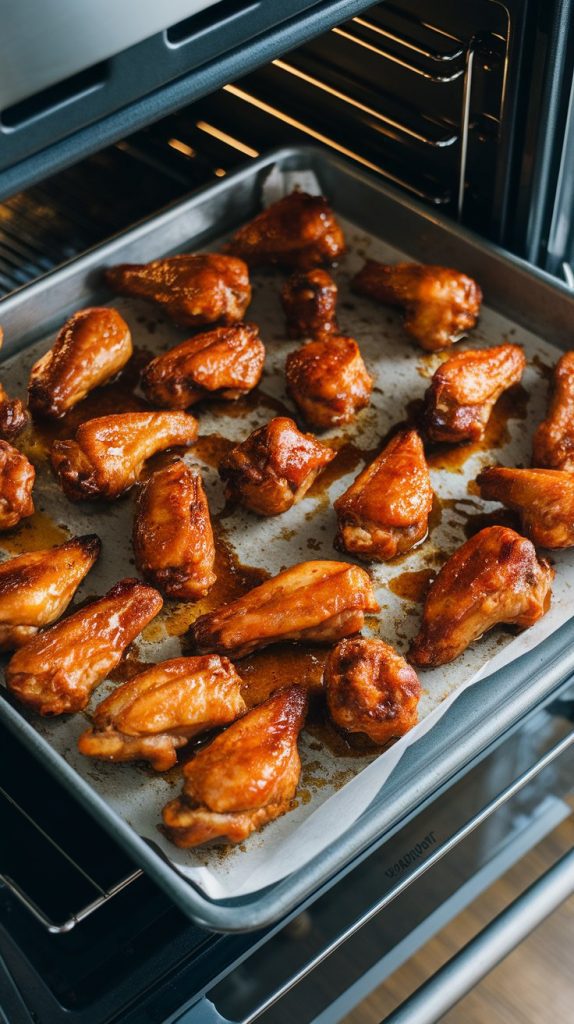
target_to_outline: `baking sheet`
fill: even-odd
[[[425,733],[465,687],[531,648],[568,619],[574,565],[571,551],[552,555],[558,571],[552,611],[529,631],[514,639],[506,632],[496,629],[450,666],[420,673],[423,686],[419,726],[381,755],[335,755],[309,731],[301,739],[303,774],[296,808],[236,849],[179,852],[158,832],[162,806],[178,792],[181,778],[176,771],[160,777],[143,766],[91,763],[77,754],[74,744],[87,723],[84,715],[53,721],[29,721],[133,828],[162,851],[181,872],[213,899],[254,892],[294,871],[339,837],[371,802],[408,745]],[[390,262],[417,254],[397,251],[344,222],[350,251],[334,274],[340,289],[340,322],[343,331],[356,337],[376,382],[372,404],[351,427],[332,431],[323,437],[343,450],[339,465],[347,470],[323,493],[307,496],[298,506],[276,519],[261,520],[239,510],[218,520],[227,542],[242,563],[274,573],[305,558],[338,557],[331,548],[336,526],[331,504],[379,447],[386,432],[423,393],[442,356],[422,354],[403,333],[399,316],[350,294],[347,282],[366,256]],[[529,460],[531,432],[546,410],[547,371],[560,352],[485,307],[471,345],[496,344],[508,338],[524,344],[529,362],[521,390],[514,397],[515,418],[496,415],[492,451],[476,448],[465,461],[438,457],[430,475],[442,503],[427,541],[400,562],[371,568],[382,613],[369,619],[368,630],[405,651],[418,626],[420,606],[393,593],[389,586],[405,580],[405,573],[434,571],[464,539],[469,519],[492,507],[468,492],[468,484],[483,465],[496,461],[517,465]],[[43,538],[42,547],[63,540],[71,523],[75,534],[97,530],[104,542],[104,555],[79,592],[75,603],[105,591],[121,576],[135,573],[130,543],[134,495],[115,504],[72,506],[63,496],[45,464],[45,437],[27,436],[22,443],[38,466],[37,517],[31,529],[24,524],[8,541],[9,553]],[[223,495],[211,455],[222,447],[221,437],[238,441],[279,411],[294,411],[284,392],[283,364],[287,353],[299,343],[286,341],[278,295],[283,276],[254,275],[254,300],[247,316],[259,324],[269,353],[258,401],[248,399],[234,406],[200,409],[200,432],[205,441],[184,457],[192,465],[202,464],[213,515],[223,511]],[[145,663],[181,654],[182,632],[200,610],[168,605],[130,654]],[[186,335],[157,316],[148,305],[120,298],[113,303],[130,322],[136,347],[154,352],[169,347]],[[2,368],[7,391],[23,393],[30,365],[53,341],[48,337]],[[102,699],[108,688],[106,683],[95,693],[93,704]],[[271,182],[265,193],[270,200],[279,184]]]

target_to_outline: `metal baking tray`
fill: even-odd
[[[563,349],[574,314],[574,298],[564,285],[397,193],[350,165],[321,151],[305,147],[278,150],[96,249],[0,303],[0,319],[8,340],[3,354],[6,358],[34,343],[78,308],[109,299],[101,290],[100,267],[116,262],[142,262],[175,250],[199,248],[253,216],[260,209],[262,184],[273,166],[285,171],[312,170],[338,213],[365,231],[408,253],[415,260],[460,266],[480,281],[491,307]],[[55,774],[143,869],[161,885],[177,905],[197,923],[218,931],[242,931],[265,927],[299,905],[327,880],[386,839],[447,781],[555,689],[574,669],[574,623],[570,621],[532,651],[462,694],[432,731],[407,750],[379,796],[345,834],[302,868],[275,884],[246,896],[216,901],[208,897],[174,868],[155,845],[141,838],[49,744],[2,693],[0,716],[48,770]]]

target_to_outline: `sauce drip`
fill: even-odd
[[[519,384],[505,391],[494,407],[487,425],[484,437],[479,441],[454,446],[446,445],[434,445],[427,454],[427,460],[430,468],[457,473],[462,472],[462,468],[469,457],[479,452],[489,452],[494,449],[499,449],[509,442],[510,436],[508,425],[510,420],[525,420],[528,402],[528,392]]]
[[[233,441],[217,433],[210,433],[198,437],[190,452],[212,468],[218,469],[221,462],[231,449],[236,446],[239,442]]]
[[[37,510],[32,516],[22,521],[12,531],[0,535],[0,549],[14,555],[46,549],[62,544],[70,538],[71,532],[65,527],[58,525],[46,514]]]
[[[423,603],[431,583],[438,573],[433,569],[421,569],[423,570],[409,571],[400,574],[389,581],[388,586],[391,591],[402,599],[418,603]]]
[[[242,695],[248,707],[253,707],[266,699],[277,689],[294,684],[298,684],[306,688],[312,700],[322,693],[322,682],[325,662],[328,654],[328,648],[303,644],[291,644],[285,643],[273,646],[247,656],[236,663],[235,667],[243,682]]]

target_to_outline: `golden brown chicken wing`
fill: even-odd
[[[186,744],[195,735],[232,722],[247,709],[240,692],[241,680],[228,660],[214,654],[199,657],[179,658],[152,665],[116,689],[97,706],[92,717],[93,725],[80,736],[77,748],[86,756],[116,762],[148,760],[156,771],[166,771],[177,762],[177,749]]]
[[[20,433],[29,422],[29,414],[23,403],[20,399],[10,399],[4,387],[0,383],[0,437],[6,440],[11,440]],[[0,325],[0,349],[2,346],[4,338],[4,332]]]
[[[493,407],[502,393],[520,380],[526,364],[524,352],[518,345],[505,344],[486,349],[470,350],[459,352],[447,360],[436,370],[425,396],[424,424],[427,437],[432,441],[454,443],[480,440],[484,435]]]
[[[407,551],[426,536],[433,497],[430,476],[421,439],[415,430],[407,430],[395,435],[373,462],[365,468],[348,489],[334,503],[338,521],[338,531],[335,544],[340,550],[351,552],[363,559],[385,561]]]
[[[316,339],[289,354],[286,363],[287,389],[305,419],[316,428],[327,429],[336,425],[350,422],[358,411],[369,404],[373,381],[365,366],[357,343],[352,338],[335,335]]]
[[[554,372],[551,400],[547,418],[538,427],[533,438],[533,453],[532,464],[536,466],[574,472],[574,351],[564,354],[557,363]]]
[[[107,283],[118,293],[142,298],[154,302],[179,325],[197,327],[214,323],[232,324],[242,320],[252,297],[248,269],[243,260],[218,253],[199,253],[195,254],[181,254],[140,265],[125,264],[109,268],[105,273]]]
[[[537,558],[533,543],[507,527],[491,526],[480,531],[465,543],[449,558],[432,584],[426,597],[421,628],[410,649],[409,659],[417,665],[434,667],[452,661],[480,636],[499,623],[515,625],[521,629],[529,627],[545,614],[550,605],[552,580],[555,574],[548,562]]]
[[[92,692],[119,663],[125,649],[161,609],[163,602],[158,592],[138,579],[122,579],[106,594],[35,636],[13,655],[5,671],[7,688],[22,702],[44,717],[79,711],[86,707]]]
[[[261,516],[272,516],[280,514],[289,509],[303,497],[317,476],[334,457],[336,452],[320,442],[311,435],[300,432],[292,419],[285,417],[276,417],[267,424],[255,430],[240,444],[231,449],[219,465],[219,473],[226,486],[226,497],[240,501],[244,505]]]
[[[317,268],[304,272],[296,272],[288,280],[282,289],[281,298],[286,317],[288,336],[292,338],[313,337],[323,334],[338,334],[336,315],[337,286],[331,276],[323,269]]]
[[[81,310],[73,315],[60,330],[53,347],[32,366],[28,390],[29,406],[35,416],[59,418],[85,398],[90,391],[106,382],[120,371],[131,357],[133,349],[129,326],[114,308],[95,307]]]
[[[197,335],[154,359],[146,366],[142,374],[142,388],[149,401],[160,406],[175,409],[184,409],[205,398],[212,397],[234,400],[249,392],[258,384],[262,374],[265,357],[265,348],[260,338],[257,326],[253,324],[238,324],[232,327],[220,328]]]
[[[145,461],[155,453],[176,446],[189,446],[196,439],[198,428],[197,420],[185,412],[133,412],[105,416],[86,421],[78,427],[75,439],[55,441],[51,450],[51,462],[67,497],[73,501],[97,499],[115,499],[135,484]]]
[[[273,204],[235,232],[226,250],[245,260],[251,267],[275,265],[283,268],[306,270],[314,267],[331,264],[340,258],[345,250],[344,234],[324,197],[310,195],[300,191],[294,191]]]
[[[184,767],[184,783],[182,796],[166,805],[163,812],[164,829],[169,839],[179,847],[190,848],[215,839],[226,839],[235,843],[241,842],[252,833],[289,810],[298,785],[301,769],[297,740],[305,719],[307,700],[305,691],[300,686],[292,686],[276,692],[267,700],[247,713],[204,748]]]
[[[390,645],[379,639],[358,636],[341,640],[332,650],[326,662],[324,678],[328,708],[333,721],[344,731],[365,733],[374,743],[383,744],[408,732],[417,722],[421,687],[415,671]]]
[[[482,291],[473,279],[458,271],[438,266],[410,263],[388,265],[369,260],[352,281],[353,290],[385,305],[396,306],[404,310],[404,328],[424,350],[432,351],[448,347],[476,325],[482,300]]]
[[[101,543],[97,535],[86,535],[69,541],[54,548],[25,553],[0,563],[0,651],[7,651],[20,647],[36,635],[39,629],[56,621],[65,611],[78,587],[99,557]]]
[[[32,497],[32,493],[35,477],[34,467],[24,455],[6,441],[0,439],[0,531],[6,530],[18,524],[22,518],[30,516],[34,513],[34,505]]]
[[[485,469],[477,478],[481,496],[487,500],[498,501],[519,514],[523,532],[535,545],[554,549],[574,546],[574,475],[560,470],[498,467]]]
[[[193,471],[180,459],[154,472],[144,485],[138,498],[133,535],[133,542],[137,568],[156,586],[170,597],[179,600],[196,600],[207,593],[217,578],[214,571],[215,549],[207,499],[199,472]]]
[[[191,635],[197,651],[219,653],[239,657],[276,642],[302,639],[313,642],[326,643],[357,632],[364,626],[364,612],[375,612],[379,610],[368,574],[361,568],[347,563],[334,561],[308,561],[293,566],[261,584],[238,599],[197,619],[191,629]]]

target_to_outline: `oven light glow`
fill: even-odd
[[[225,132],[210,124],[203,121],[199,121],[195,124],[198,129],[227,144],[248,156],[253,157],[257,157],[260,155],[258,151]]]
[[[173,138],[168,141],[168,145],[172,148],[176,150],[189,157],[196,157],[196,150],[192,147],[185,143],[177,139]]]

